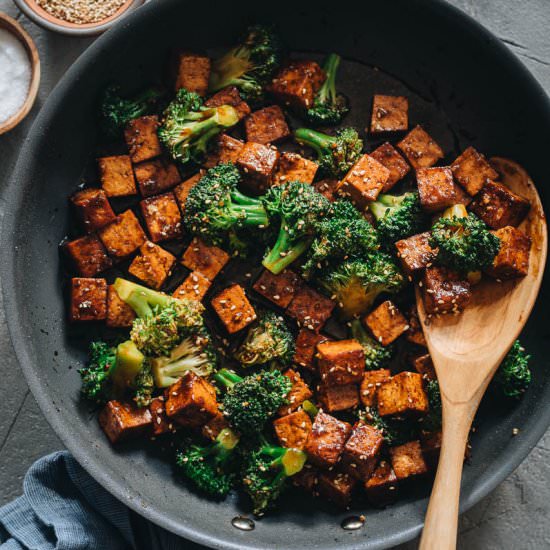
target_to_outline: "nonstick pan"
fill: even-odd
[[[404,93],[411,98],[411,120],[426,124],[448,154],[447,162],[470,143],[486,154],[512,158],[528,169],[548,210],[550,206],[547,188],[548,160],[542,146],[550,133],[550,107],[546,94],[519,61],[495,37],[463,13],[440,1],[409,0],[381,2],[232,2],[204,4],[167,0],[148,3],[96,41],[78,60],[49,97],[24,144],[6,198],[1,270],[7,319],[16,352],[30,386],[44,414],[68,448],[95,479],[135,511],[167,529],[208,547],[230,549],[386,548],[413,538],[421,529],[429,486],[410,487],[395,505],[380,511],[359,504],[354,511],[366,513],[365,527],[356,531],[342,531],[340,521],[350,515],[292,493],[278,511],[257,522],[255,531],[237,531],[230,520],[246,509],[236,496],[218,504],[203,498],[175,480],[169,463],[152,448],[137,444],[114,449],[108,443],[88,406],[79,399],[79,377],[76,371],[84,359],[86,330],[80,331],[80,338],[68,329],[61,277],[64,267],[57,247],[70,226],[67,198],[93,166],[96,137],[95,105],[99,91],[115,80],[130,88],[140,86],[162,71],[164,63],[174,46],[199,51],[231,44],[237,32],[252,21],[277,23],[292,50],[320,54],[336,51],[345,58],[346,90],[354,105],[363,104],[349,121],[364,129],[372,93]],[[493,489],[518,466],[546,430],[550,419],[550,371],[547,367],[550,297],[545,283],[522,338],[533,357],[533,385],[515,408],[486,398],[478,418],[471,459],[464,472],[462,510],[467,509]],[[519,428],[519,435],[512,438],[512,428]]]

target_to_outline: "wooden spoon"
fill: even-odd
[[[474,287],[471,301],[463,313],[456,315],[443,315],[433,319],[427,317],[419,289],[415,289],[419,316],[440,385],[443,410],[443,435],[438,469],[431,495],[420,545],[420,550],[448,550],[456,548],[460,487],[465,450],[472,421],[491,378],[528,319],[540,287],[547,255],[547,234],[545,218],[540,198],[531,179],[518,164],[503,158],[492,158],[491,163],[501,176],[502,182],[512,190],[530,201],[531,209],[527,218],[519,227],[532,238],[529,272],[525,278],[498,283],[487,278]]]

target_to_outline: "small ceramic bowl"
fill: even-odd
[[[0,13],[0,27],[10,32],[22,43],[26,50],[31,64],[31,78],[26,100],[18,111],[8,119],[0,124],[0,134],[4,134],[19,124],[31,110],[36,98],[40,81],[40,61],[37,49],[32,39],[17,21],[3,13]]]
[[[122,6],[113,14],[109,17],[95,23],[83,24],[70,23],[51,14],[40,6],[36,0],[14,0],[15,3],[24,14],[35,23],[49,30],[67,35],[80,36],[90,36],[97,35],[105,31],[111,26],[120,18],[126,15],[144,3],[145,0],[126,0]]]

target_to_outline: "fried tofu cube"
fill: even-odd
[[[124,134],[130,157],[133,163],[140,163],[154,158],[162,154],[162,148],[157,133],[159,125],[159,121],[157,116],[145,116],[129,121],[125,127]]]
[[[431,247],[429,243],[430,237],[430,232],[424,232],[396,242],[395,245],[403,269],[408,276],[415,277],[427,267],[431,266],[438,253],[438,249]]]
[[[79,274],[84,277],[92,277],[112,266],[112,261],[108,256],[105,248],[102,243],[96,235],[87,235],[71,241],[64,245],[64,249],[70,258],[74,266]]]
[[[389,170],[389,177],[381,192],[386,193],[410,171],[410,166],[406,161],[390,143],[386,142],[370,153],[369,155]]]
[[[416,305],[413,305],[408,313],[408,320],[409,328],[406,334],[406,340],[412,343],[423,347],[427,347],[427,344],[422,327],[419,320]]]
[[[274,304],[283,308],[288,307],[294,296],[300,288],[302,284],[302,279],[294,272],[287,269],[276,275],[265,269],[252,287],[259,294]]]
[[[140,252],[133,260],[128,269],[128,272],[138,279],[144,284],[149,287],[158,290],[162,287],[171,273],[175,263],[176,259],[174,255],[152,242],[146,241],[140,248]]]
[[[357,340],[353,339],[345,340],[323,342],[318,344],[316,357],[321,383],[327,386],[357,384],[361,382],[365,368],[365,359],[363,347]]]
[[[309,370],[315,370],[314,359],[317,344],[329,340],[329,338],[325,336],[312,331],[308,329],[302,328],[299,332],[295,342],[295,354],[293,360],[295,364]]]
[[[115,156],[103,157],[98,159],[98,164],[101,184],[104,191],[108,197],[119,197],[135,195],[137,191],[134,174],[130,158],[127,154]]]
[[[456,184],[454,182],[451,169],[447,167],[434,167],[430,168],[419,168],[416,173],[418,189],[421,204],[424,210],[431,212],[437,212],[455,204],[457,200]]]
[[[273,179],[279,156],[278,151],[274,148],[261,144],[247,141],[244,145],[237,159],[236,164],[242,173],[244,179],[243,184],[249,192],[258,195],[263,194],[273,184]]]
[[[181,263],[190,270],[199,272],[211,282],[215,278],[230,260],[230,256],[223,250],[215,246],[209,246],[201,239],[195,237],[185,251],[181,259]]]
[[[457,273],[447,268],[440,266],[433,266],[426,269],[422,280],[423,300],[427,314],[454,313],[462,311],[467,305],[471,298],[470,282]]]
[[[378,411],[381,416],[398,416],[408,414],[424,414],[429,410],[428,399],[423,384],[423,379],[421,374],[404,371],[392,377],[380,385],[377,392],[377,399]]]
[[[496,230],[508,226],[517,227],[523,220],[526,216],[530,208],[529,201],[513,192],[505,186],[497,182],[488,181],[474,199],[470,205],[470,209],[479,217],[491,228]]]
[[[71,294],[70,317],[70,322],[93,321],[98,321],[105,320],[107,316],[107,283],[105,279],[95,278],[73,278],[71,281]]]
[[[107,309],[106,326],[113,328],[128,328],[132,326],[132,324],[136,317],[134,310],[120,298],[113,285],[109,285],[107,295]]]
[[[187,198],[191,190],[198,182],[202,178],[204,174],[203,169],[178,185],[172,190],[174,194],[179,207],[182,213],[185,211],[185,206]]]
[[[353,384],[335,386],[331,385],[326,385],[318,387],[318,396],[319,402],[323,410],[332,413],[356,408],[359,404],[359,395],[358,386]]]
[[[371,407],[376,405],[377,391],[383,382],[388,381],[391,377],[390,369],[377,369],[379,370],[365,371],[364,373],[360,388],[360,400],[365,407]]]
[[[236,163],[244,146],[244,142],[238,139],[232,137],[224,133],[223,133],[215,138],[212,150],[208,155],[204,163],[203,163],[206,168],[211,168],[222,163]]]
[[[313,183],[313,187],[330,201],[332,202],[336,200],[336,195],[337,189],[340,183],[338,179],[324,179],[317,182]]]
[[[289,316],[295,319],[300,327],[304,327],[317,332],[321,329],[330,317],[335,306],[335,302],[317,292],[307,285],[302,285],[296,292],[286,311]]]
[[[319,494],[324,498],[332,502],[341,508],[348,508],[351,502],[353,490],[358,481],[347,473],[339,470],[332,470],[334,471],[322,472],[319,477],[317,486]]]
[[[333,466],[337,463],[344,448],[344,446],[351,432],[351,425],[321,411],[316,416],[309,436],[305,448],[310,462],[322,468],[329,468]]]
[[[152,431],[154,436],[159,436],[171,431],[171,423],[167,417],[166,413],[164,397],[156,397],[150,402],[149,409],[152,420]]]
[[[364,154],[360,158],[352,167],[341,182],[337,190],[339,194],[350,198],[360,210],[365,209],[369,202],[374,201],[387,183],[390,176],[390,171],[379,162],[368,154]]]
[[[531,241],[530,237],[520,230],[512,226],[508,226],[492,232],[500,239],[500,249],[490,268],[486,270],[486,273],[493,277],[500,279],[509,279],[527,276],[530,256]]]
[[[273,421],[273,426],[277,437],[281,445],[287,448],[304,449],[309,435],[312,428],[312,423],[308,414],[304,410],[300,410],[281,417]]]
[[[438,464],[442,442],[442,431],[437,431],[435,432],[422,432],[420,438],[423,457],[427,465],[430,470],[436,470]]]
[[[470,146],[452,163],[451,168],[456,181],[466,190],[469,195],[474,196],[480,191],[488,180],[494,180],[498,178],[498,174],[491,166],[483,154],[479,153],[476,149]]]
[[[354,426],[351,434],[344,447],[341,461],[342,467],[348,474],[357,479],[367,481],[376,468],[383,445],[384,439],[382,433],[372,426],[358,421]]]
[[[377,341],[383,346],[387,346],[396,340],[402,334],[408,330],[409,326],[406,318],[390,300],[386,300],[368,315],[366,316],[364,321]]]
[[[408,129],[408,98],[400,96],[374,95],[370,129],[371,133],[402,131]]]
[[[221,90],[213,95],[205,101],[205,106],[210,107],[218,107],[224,105],[229,105],[235,108],[238,114],[240,120],[250,114],[251,110],[249,106],[241,97],[237,87],[231,86]]]
[[[310,399],[314,394],[304,381],[298,372],[292,369],[289,369],[285,371],[284,375],[291,380],[292,384],[291,388],[286,397],[288,403],[280,407],[278,414],[282,416],[290,414],[300,407],[305,400]]]
[[[389,449],[392,467],[398,480],[401,481],[412,478],[417,476],[427,474],[428,468],[422,454],[421,446],[419,441],[412,441]]]
[[[274,185],[278,185],[286,182],[297,181],[310,184],[313,182],[318,168],[318,164],[312,161],[307,159],[296,153],[284,152],[280,156],[276,172],[274,178]]]
[[[416,355],[411,358],[411,364],[414,369],[425,378],[429,380],[436,380],[437,378],[433,362],[429,353],[424,354]]]
[[[444,153],[440,146],[433,139],[420,125],[418,125],[408,133],[397,145],[397,146],[403,153],[409,162],[416,170],[433,166],[437,161],[444,157]]]
[[[140,208],[148,230],[151,240],[155,243],[178,238],[182,236],[182,220],[180,212],[174,193],[170,192],[145,199],[140,202]]]
[[[365,490],[369,503],[378,507],[383,507],[393,502],[397,498],[398,481],[390,463],[383,459],[379,464],[370,478],[365,482]]]
[[[277,105],[273,105],[259,110],[252,113],[245,119],[245,128],[247,141],[263,144],[273,143],[284,139],[290,136],[290,131],[283,112],[281,108]]]
[[[152,428],[152,419],[151,414],[148,408],[139,408],[133,404],[120,402],[115,400],[110,400],[101,411],[98,418],[101,427],[112,444],[137,437],[145,434]]]
[[[215,416],[202,427],[201,432],[204,437],[213,441],[216,439],[223,429],[231,427],[229,423],[221,412],[220,412]]]
[[[116,220],[99,231],[99,237],[110,255],[116,258],[126,258],[138,249],[147,239],[146,235],[137,218],[131,210],[127,210],[118,216]]]
[[[306,463],[300,471],[291,477],[291,480],[294,486],[299,488],[314,496],[318,496],[317,487],[320,473],[319,469],[312,465],[313,464]]]
[[[187,277],[178,287],[173,293],[173,297],[180,299],[186,298],[201,301],[211,286],[211,282],[198,271],[194,271],[187,276]]]
[[[220,292],[210,303],[229,334],[233,334],[243,329],[252,323],[257,317],[256,313],[253,307],[250,303],[243,288],[239,284],[234,284]]]
[[[172,188],[182,181],[178,170],[175,164],[164,158],[160,158],[151,161],[140,163],[134,167],[135,176],[137,181],[140,192],[143,197],[149,197],[166,191]]]
[[[208,90],[210,74],[211,62],[208,57],[190,53],[180,53],[177,60],[177,74],[175,82],[175,91],[184,88],[191,92],[194,92],[201,96],[205,96]]]

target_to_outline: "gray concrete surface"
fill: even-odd
[[[471,550],[535,550],[550,548],[550,483],[550,430],[521,466],[491,494],[461,518],[459,548]],[[63,447],[38,408],[17,365],[6,329],[3,309],[0,303],[0,348],[2,355],[0,366],[0,506],[20,494],[23,475],[33,461],[43,455]],[[453,4],[467,12],[495,33],[529,68],[550,93],[550,36],[547,31],[550,20],[550,2],[546,0],[451,0]],[[43,31],[20,14],[10,0],[0,0],[0,10],[16,17],[35,39],[39,50],[42,64],[42,80],[38,100],[30,116],[17,128],[7,135],[0,137],[0,158],[3,162],[0,177],[0,197],[15,163],[19,148],[37,112],[58,80],[70,65],[93,39],[75,39]],[[416,542],[400,546],[398,550],[411,550],[416,547]],[[0,198],[0,213],[2,217],[4,201]]]

